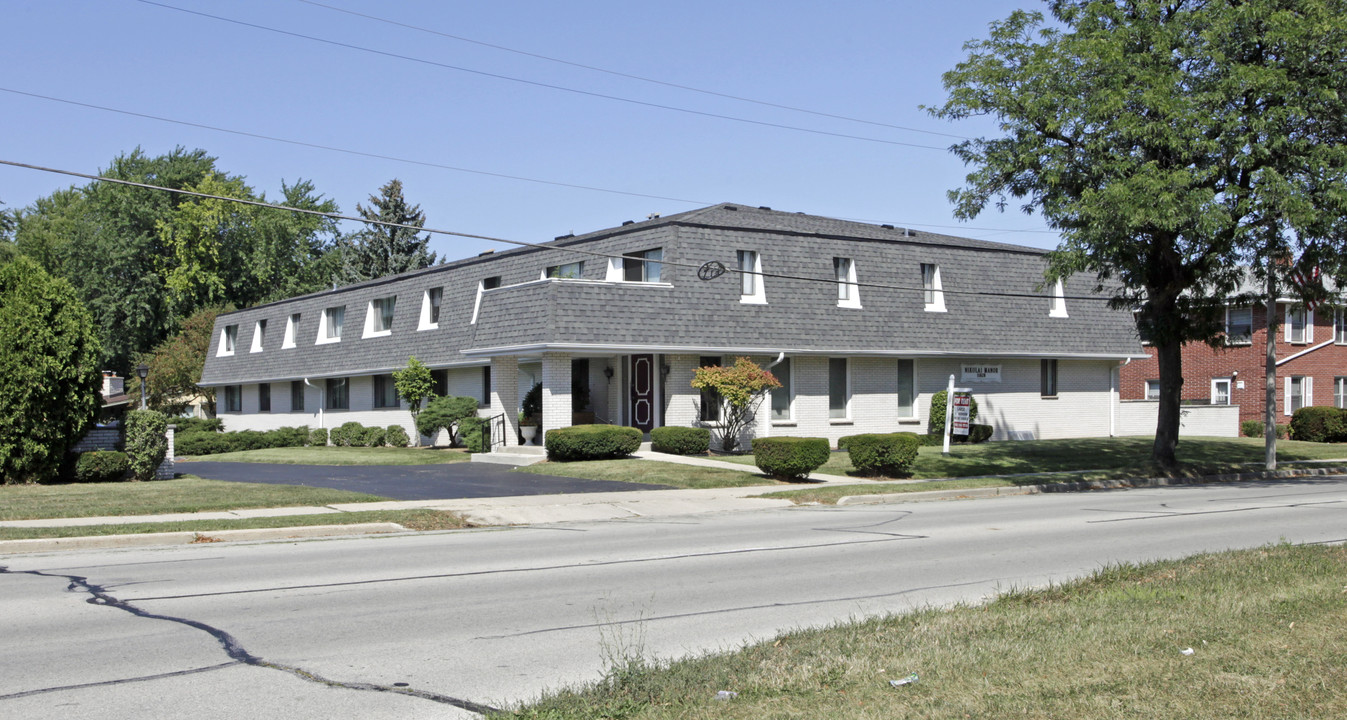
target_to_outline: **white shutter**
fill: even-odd
[[[1312,388],[1312,377],[1307,376],[1302,379],[1302,386],[1303,397],[1302,402],[1304,407],[1314,406]]]
[[[1313,343],[1314,313],[1314,309],[1306,309],[1306,316],[1305,339],[1306,343]],[[1307,400],[1305,404],[1308,407],[1311,403]],[[1308,397],[1308,384],[1306,390]],[[1307,378],[1306,382],[1308,383],[1309,379]]]
[[[1284,401],[1283,405],[1284,411],[1284,415],[1289,416],[1292,414],[1291,385],[1291,378],[1287,376],[1284,380]]]
[[[1284,337],[1285,342],[1290,343],[1292,340],[1291,317],[1291,304],[1286,304],[1284,311],[1284,317],[1283,321]],[[1289,389],[1288,391],[1288,399],[1289,397]]]

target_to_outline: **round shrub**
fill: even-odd
[[[1265,426],[1263,422],[1258,420],[1247,420],[1241,422],[1240,426],[1242,435],[1248,437],[1262,438],[1264,435]],[[1276,425],[1276,436],[1280,439],[1285,439],[1287,436],[1288,425]]]
[[[75,464],[75,474],[74,479],[78,482],[114,482],[122,480],[126,476],[129,467],[128,458],[124,453],[115,451],[93,451],[80,454]]]
[[[638,449],[644,435],[638,428],[607,425],[580,425],[546,431],[544,443],[549,461],[566,461],[610,459],[626,456]]]
[[[1341,442],[1347,439],[1347,410],[1326,406],[1311,406],[1301,408],[1293,413],[1290,424],[1290,433],[1292,438],[1298,441],[1319,442]]]
[[[271,447],[303,447],[307,442],[310,434],[308,426],[282,427],[267,433],[270,438]]]
[[[126,416],[125,449],[133,479],[145,481],[154,479],[158,468],[167,455],[167,417],[162,413],[151,410],[131,410]]]
[[[972,424],[970,427],[970,433],[968,437],[968,442],[975,444],[985,442],[991,438],[994,433],[994,427],[990,425],[982,425]]]
[[[928,434],[933,434],[943,437],[945,420],[945,411],[947,399],[947,390],[941,390],[931,396],[928,420]],[[978,405],[975,398],[970,398],[970,425],[975,422],[978,416]]]
[[[756,466],[770,476],[792,480],[808,478],[809,473],[826,463],[830,456],[829,442],[824,438],[796,437],[769,437],[753,439],[752,446]]]
[[[441,428],[450,432],[450,446],[459,444],[460,422],[465,419],[477,417],[478,402],[475,398],[464,396],[442,396],[432,398],[420,412],[416,419],[417,429],[420,434],[433,439]]]
[[[848,449],[853,466],[863,475],[896,477],[908,474],[910,469],[918,454],[918,450],[922,443],[921,437],[914,433],[904,432],[887,434],[866,434],[851,436],[848,443]]]
[[[311,446],[323,447],[328,445],[329,430],[325,428],[317,428],[310,431],[307,443]]]
[[[658,427],[651,430],[652,451],[680,455],[703,455],[708,452],[710,443],[710,430],[706,428],[682,427]]]
[[[465,418],[458,422],[458,439],[462,446],[466,448],[471,452],[480,452],[489,451],[489,448],[483,448],[484,442],[489,441],[489,419],[474,416]]]
[[[331,440],[333,445],[344,446],[360,446],[364,444],[365,429],[363,425],[354,421],[344,423],[331,431]]]
[[[386,436],[385,429],[381,427],[368,427],[364,429],[361,444],[365,447],[384,447]]]
[[[388,445],[395,447],[407,447],[410,441],[409,437],[405,429],[400,425],[395,424],[387,427],[385,431],[385,438]]]

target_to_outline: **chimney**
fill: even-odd
[[[106,397],[124,394],[124,378],[118,377],[114,371],[106,370],[103,373],[103,383],[102,394]]]

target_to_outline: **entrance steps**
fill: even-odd
[[[480,462],[512,465],[516,466],[531,465],[546,460],[546,454],[545,447],[527,445],[525,446],[506,446],[488,453],[473,453],[470,458],[471,462]]]

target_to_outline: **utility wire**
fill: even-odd
[[[636,105],[760,126],[889,145],[945,151],[947,147],[918,144],[821,130],[745,118],[644,101],[562,86],[464,67],[294,32],[179,7],[150,0],[136,0],[140,3],[305,40],[477,75],[502,80]]]
[[[722,98],[795,112],[881,127],[963,140],[973,139],[966,136],[892,124],[814,110],[695,87],[586,64],[473,39],[382,17],[359,12],[311,0],[296,0],[305,4],[390,25],[515,54],[624,78]]]
[[[330,219],[358,222],[363,224],[408,229],[420,232],[487,241],[523,247],[564,252],[607,259],[630,259],[630,256],[600,252],[551,243],[534,243],[470,233],[375,220],[266,202],[167,187],[122,179],[71,171],[0,159],[0,164],[27,169],[146,189],[162,191],[199,198],[217,200],[264,208],[318,216]],[[753,275],[759,277],[802,281],[837,285],[837,279],[750,271],[723,266],[723,272]],[[1013,298],[1051,299],[1057,297],[1038,293],[1026,293],[940,289],[941,294]],[[926,292],[926,287],[857,282],[846,284],[861,287],[900,291]],[[661,265],[698,270],[710,263],[696,264],[660,260]],[[1065,300],[1109,301],[1109,298],[1096,295],[1082,296],[1065,296],[1059,296]]]
[[[545,185],[704,206],[716,204],[712,201],[688,199],[549,180],[462,167],[439,163],[321,144],[177,119],[3,87],[0,91],[22,96],[85,108],[239,136],[346,154],[459,172]],[[932,227],[966,231],[1022,233],[1054,233],[1048,230],[995,228],[961,225],[948,225],[887,220],[881,221],[859,218],[844,217],[839,219],[878,225],[887,224],[918,228]]]

